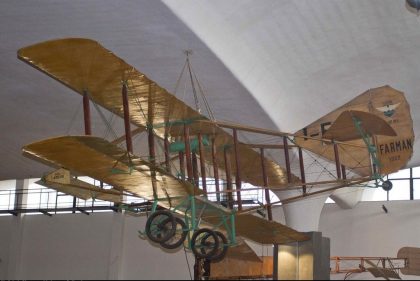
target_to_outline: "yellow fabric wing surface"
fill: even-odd
[[[80,94],[86,92],[93,101],[114,113],[122,117],[123,113],[122,96],[122,83],[127,83],[131,123],[143,128],[152,123],[157,136],[163,137],[165,133],[165,126],[171,124],[168,137],[173,138],[183,135],[182,126],[178,124],[190,123],[190,133],[193,137],[199,133],[206,134],[215,139],[217,148],[216,157],[219,167],[224,169],[224,159],[223,148],[234,143],[231,135],[211,122],[205,123],[197,122],[208,118],[191,108],[121,59],[95,41],[81,38],[69,38],[44,42],[23,48],[18,51],[19,58],[69,87]],[[260,155],[250,147],[240,144],[239,151],[240,158],[239,162],[241,177],[244,181],[262,187],[263,183]],[[268,179],[268,185],[278,187],[287,184],[286,170],[267,158],[265,162]],[[232,174],[236,176],[236,166],[233,156],[231,158]],[[211,154],[207,149],[205,153],[207,163],[211,162]],[[298,177],[292,176],[292,182],[300,182]],[[233,149],[229,149],[229,154],[234,155]]]
[[[76,173],[80,173],[104,182],[120,190],[124,190],[149,200],[153,200],[151,169],[151,164],[134,156],[128,157],[125,151],[101,138],[89,136],[65,136],[45,140],[30,144],[23,148],[24,154],[55,167],[62,167]],[[257,242],[267,244],[306,240],[306,236],[279,223],[267,221],[252,215],[237,215],[236,220],[236,228],[239,235]],[[157,194],[160,199],[159,204],[167,208],[181,204],[190,194],[201,195],[202,191],[194,187],[187,182],[179,180],[166,172],[154,167],[156,174]],[[231,211],[223,207],[210,202],[204,198],[197,197],[197,213],[202,213],[203,220],[217,225],[222,215],[229,215]]]

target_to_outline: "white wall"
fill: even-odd
[[[165,251],[157,245],[139,238],[138,230],[144,231],[146,216],[135,217],[111,212],[106,213],[93,213],[88,216],[83,214],[61,214],[50,217],[41,214],[35,215],[25,215],[20,218],[11,216],[5,217],[0,217],[0,257],[2,261],[0,265],[0,279],[145,279],[177,279],[181,280],[190,279],[189,269],[193,275],[194,259],[190,252],[185,253],[183,249],[175,251]],[[272,255],[272,247],[254,243],[248,243],[259,255]],[[285,218],[281,208],[274,208],[273,213],[275,219],[284,223]]]
[[[420,247],[420,201],[416,200],[414,201],[365,202],[361,202],[352,209],[342,209],[334,204],[325,204],[324,208],[321,214],[319,230],[320,229],[325,237],[329,237],[331,242],[331,256],[373,256],[396,257],[399,249],[406,246],[416,247]],[[370,274],[365,275],[355,274],[351,277],[359,279],[365,278],[372,279]],[[402,276],[406,279],[419,279],[411,276]],[[388,213],[383,212],[382,205],[387,208]],[[343,275],[339,278],[343,279]]]
[[[48,217],[44,215],[26,215],[21,219],[14,217],[0,217],[0,279],[162,279],[189,279],[188,265],[183,250],[173,253],[168,253],[147,241],[138,238],[138,230],[143,230],[145,223],[145,217],[135,217],[113,213],[95,213],[88,216],[81,214],[65,214]],[[389,202],[361,202],[352,209],[344,210],[333,204],[325,204],[321,215],[319,228],[324,237],[331,238],[331,256],[382,256],[395,257],[399,249],[405,246],[420,247],[420,201],[391,201]],[[271,250],[260,245],[253,245],[258,252],[269,254]],[[280,207],[274,211],[279,220],[284,221],[284,215]],[[192,269],[194,262],[190,253],[188,253],[190,269]],[[371,275],[354,275],[353,278],[371,278]],[[382,209],[383,203],[388,210],[387,214]],[[332,276],[333,279],[344,277]],[[18,231],[21,231],[21,237],[19,238]],[[404,275],[404,279],[411,278]]]
[[[0,219],[0,261],[0,280],[4,280],[7,279],[8,264],[9,258],[9,248],[11,237],[11,232],[9,227],[6,227],[11,225],[11,220],[13,219],[9,216],[1,216]]]
[[[26,215],[21,218],[13,217],[0,217],[0,257],[2,261],[0,265],[0,279],[147,279],[190,279],[183,249],[174,253],[166,253],[161,249],[152,245],[146,240],[138,239],[137,230],[143,230],[145,223],[145,217],[132,217],[114,213],[95,213],[88,216],[83,214],[63,214],[50,217],[43,215]],[[21,239],[12,239],[16,234],[17,224],[22,232]],[[192,271],[193,260],[189,254],[189,260]],[[15,265],[16,271],[12,270]]]

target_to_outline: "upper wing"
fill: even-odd
[[[87,92],[93,101],[118,115],[123,117],[123,108],[121,95],[122,83],[127,83],[131,122],[140,127],[153,126],[155,134],[163,138],[166,130],[171,140],[179,136],[183,136],[183,124],[189,124],[191,137],[200,133],[213,139],[216,144],[216,158],[220,168],[224,168],[224,154],[223,150],[233,144],[232,136],[212,122],[197,122],[204,120],[211,121],[187,105],[121,59],[95,41],[81,38],[70,38],[48,41],[23,48],[18,51],[18,57],[25,62],[44,72],[80,94]],[[261,187],[263,182],[260,154],[249,147],[244,145],[239,145],[239,163],[242,180]],[[277,187],[287,184],[286,170],[267,158],[265,162],[268,181],[268,185]],[[206,161],[211,164],[211,152],[205,151]],[[236,162],[231,160],[232,174],[236,174]],[[292,176],[292,182],[300,182],[298,177]],[[228,149],[228,154],[233,155],[234,149]]]

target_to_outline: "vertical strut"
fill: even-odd
[[[283,136],[283,144],[284,148],[285,160],[287,175],[287,182],[291,184],[292,178],[290,163],[289,154],[289,149],[287,136]]]
[[[198,165],[198,162],[196,153],[194,151],[191,153],[192,163],[193,176],[194,186],[198,187],[199,183]]]
[[[345,179],[346,179],[346,167],[343,165],[341,165],[342,173],[342,178]]]
[[[303,157],[302,152],[302,148],[300,147],[298,148],[299,160],[301,176],[301,180],[303,184],[302,186],[302,190],[303,194],[306,194],[306,187],[305,183],[306,183],[304,167]]]
[[[133,153],[132,137],[131,134],[130,123],[129,106],[128,99],[127,86],[126,82],[123,83],[122,92],[123,105],[124,117],[125,130],[127,151],[131,153]]]
[[[90,108],[90,104],[88,95],[87,91],[84,91],[83,96],[83,101],[84,117],[85,135],[91,135],[91,123]]]
[[[170,160],[169,145],[168,134],[169,133],[165,132],[164,139],[164,145],[165,163],[166,171],[169,173],[171,173]],[[165,130],[167,130],[167,127],[165,127]]]
[[[184,134],[185,150],[187,173],[187,177],[188,181],[192,182],[193,178],[192,164],[191,161],[191,152],[189,136],[189,128],[187,124],[184,124]]]
[[[240,161],[239,150],[238,146],[239,146],[238,142],[237,131],[236,129],[233,129],[233,136],[234,144],[236,169],[235,182],[236,182],[237,194],[238,210],[242,210],[242,206],[241,193],[240,188],[241,190],[241,185],[240,166]]]
[[[264,149],[260,147],[261,163],[262,171],[264,187],[266,187],[265,192],[265,200],[266,198],[268,220],[272,221],[273,217],[272,216],[272,212],[270,194],[268,188],[268,178],[266,172],[265,162]]]
[[[147,128],[148,136],[149,158],[152,165],[151,170],[151,177],[154,199],[157,200],[158,198],[157,190],[156,175],[156,170],[155,172],[156,164],[156,159],[155,144],[154,140],[153,123],[154,116],[152,100],[152,86],[150,82],[149,86],[148,107],[148,117]]]
[[[228,207],[231,209],[233,209],[234,205],[233,198],[232,190],[232,183],[230,167],[230,158],[228,152],[228,147],[224,147],[224,154],[225,168],[226,174],[227,188],[226,188],[228,192],[227,193]]]
[[[203,141],[201,133],[199,133],[198,136],[199,151],[200,159],[201,176],[202,180],[202,187],[205,194],[207,193],[206,179],[205,160],[204,156],[203,145],[202,141]]]
[[[180,169],[181,179],[184,180],[185,180],[186,176],[185,178],[185,165],[184,152],[180,151],[179,154],[179,159]]]
[[[335,142],[333,145],[334,149],[334,153],[335,157],[336,167],[337,179],[341,179],[341,166],[339,157],[338,146]]]
[[[220,197],[219,176],[218,165],[216,155],[216,142],[214,137],[212,140],[212,154],[213,170],[215,183],[216,195],[217,201],[220,202]]]

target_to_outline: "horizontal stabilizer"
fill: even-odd
[[[42,179],[35,183],[58,191],[66,194],[71,195],[83,200],[96,199],[118,203],[122,202],[122,196],[121,192],[114,189],[102,189],[96,186],[80,180],[74,178],[70,176],[70,171],[65,169],[61,168],[49,174]]]
[[[396,136],[397,134],[393,128],[383,119],[374,114],[366,112],[351,110],[343,111],[336,120],[324,134],[322,138],[335,140],[340,141],[349,141],[363,138],[362,137],[361,134],[357,127],[355,122],[359,122],[360,126],[364,133],[366,133],[372,136],[374,135],[391,136]]]

